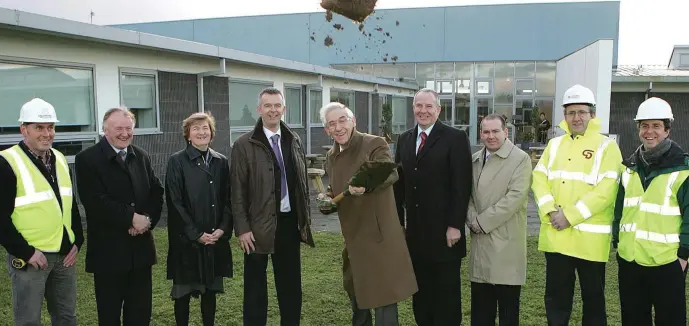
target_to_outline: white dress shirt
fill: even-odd
[[[263,126],[263,130],[266,136],[271,147],[270,149],[272,152],[272,141],[271,137],[276,134],[280,136],[278,143],[278,148],[282,157],[284,159],[283,150],[282,152],[281,142],[282,138],[281,131],[279,126],[277,132],[273,132]],[[280,212],[290,212],[291,210],[289,196],[289,187],[287,187],[285,197],[281,200],[280,205]],[[284,165],[284,160],[283,161],[283,167]],[[286,176],[286,170],[285,173],[285,178]]]
[[[432,129],[433,129],[434,125],[434,124],[430,126],[425,130],[422,130],[420,126],[417,127],[418,131],[417,132],[416,151],[417,155],[418,154],[418,150],[421,143],[421,133],[422,131],[426,133],[426,140],[428,139],[428,135],[429,137]]]

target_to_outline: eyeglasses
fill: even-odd
[[[580,110],[578,111],[567,111],[565,114],[566,116],[573,117],[577,115],[577,114],[581,117],[583,117],[591,113],[590,111]]]
[[[338,119],[339,120],[333,121],[331,121],[327,123],[327,128],[333,130],[331,129],[335,129],[338,125],[340,126],[344,126],[351,118],[347,116],[343,116]]]

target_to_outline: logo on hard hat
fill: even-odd
[[[568,99],[569,98],[573,99],[577,98],[580,98],[580,95],[578,94],[572,94],[574,95],[569,95]]]

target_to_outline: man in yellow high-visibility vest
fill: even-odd
[[[583,308],[583,325],[607,325],[604,293],[605,275],[605,265],[609,257],[613,211],[622,159],[617,143],[600,133],[600,120],[596,117],[594,96],[591,90],[580,85],[574,85],[565,92],[563,102],[565,120],[559,125],[567,134],[550,140],[533,173],[532,189],[538,206],[541,223],[538,249],[545,252],[546,271],[545,307],[549,325],[568,325],[572,310],[575,279],[578,274],[582,294]]]
[[[689,168],[689,155],[673,141],[668,138],[674,117],[670,105],[660,98],[652,97],[643,102],[638,109],[636,119],[639,137],[642,143],[626,162],[620,181],[613,225],[613,244],[618,250],[617,260],[619,266],[618,279],[622,318],[622,325],[653,325],[653,310],[655,314],[655,325],[687,325],[686,310],[685,279],[689,254]]]
[[[46,297],[48,310],[54,325],[76,325],[76,268],[77,254],[84,241],[80,215],[73,192],[69,168],[64,155],[52,147],[57,119],[54,107],[41,99],[33,99],[22,106],[19,120],[23,140],[18,144],[0,152],[0,179],[2,183],[0,190],[0,243],[8,253],[8,268],[12,286],[12,296],[14,311],[14,325],[41,325],[42,300]]]

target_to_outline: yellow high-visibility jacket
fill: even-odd
[[[541,225],[539,239],[539,251],[552,252],[591,261],[608,262],[611,238],[611,229],[619,177],[622,170],[622,158],[620,150],[615,141],[600,134],[600,118],[590,120],[585,134],[573,137],[565,121],[559,125],[567,134],[550,140],[533,173],[532,189],[538,208]],[[560,231],[551,226],[549,213],[557,211],[557,206],[561,207],[571,227]]]

